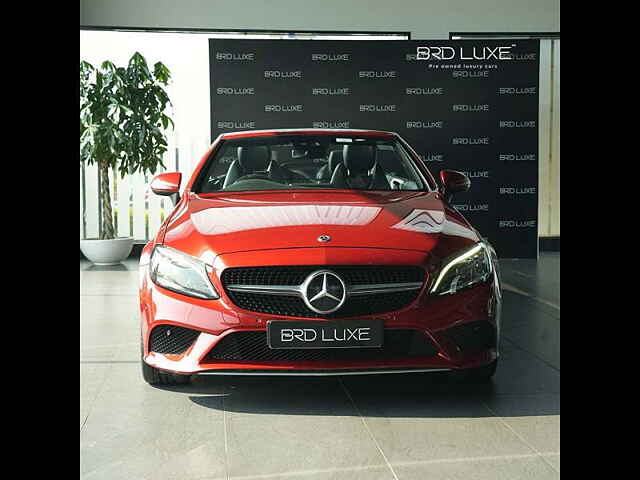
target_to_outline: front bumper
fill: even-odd
[[[147,364],[163,371],[182,374],[225,375],[344,375],[458,370],[483,366],[495,360],[499,354],[497,348],[501,299],[497,277],[486,284],[476,286],[453,295],[433,297],[421,292],[417,300],[407,307],[395,312],[361,317],[384,319],[385,330],[404,329],[414,330],[434,345],[437,353],[427,356],[420,355],[402,356],[395,358],[341,361],[237,361],[210,361],[207,355],[225,336],[240,332],[265,331],[268,320],[282,320],[283,317],[246,311],[238,308],[226,297],[220,285],[215,285],[222,297],[218,300],[201,300],[174,293],[152,283],[145,268],[141,267],[140,294],[143,346],[143,359]],[[199,333],[191,345],[182,353],[160,353],[149,350],[149,339],[152,329],[162,325],[172,325],[195,330]],[[494,329],[496,338],[487,348],[467,350],[462,349],[451,332],[466,325],[482,325],[486,323]],[[288,317],[293,320],[319,320],[306,318]]]

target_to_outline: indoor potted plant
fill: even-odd
[[[80,61],[80,161],[90,165],[97,164],[100,180],[99,197],[102,213],[99,229],[99,238],[80,240],[80,247],[83,254],[96,265],[117,264],[129,256],[133,245],[133,239],[129,237],[116,238],[114,226],[109,183],[109,171],[113,169],[119,172],[121,176],[138,172],[154,174],[159,165],[163,167],[162,156],[167,150],[166,129],[174,123],[165,111],[171,102],[165,90],[170,78],[170,72],[164,64],[157,62],[151,71],[142,55],[136,51],[126,67],[118,67],[106,60],[97,68],[85,61]]]

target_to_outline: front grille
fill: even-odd
[[[326,269],[331,270],[342,277],[347,286],[398,283],[424,282],[425,274],[423,268],[410,266],[324,266],[281,266],[229,268],[222,273],[221,280],[230,299],[241,308],[252,311],[277,315],[313,318],[340,318],[389,312],[402,308],[414,301],[419,293],[419,289],[399,292],[390,292],[353,296],[349,297],[341,308],[332,314],[319,314],[309,309],[300,297],[231,291],[225,287],[231,285],[285,285],[289,286],[300,285],[314,271]]]
[[[234,284],[255,285],[301,285],[308,275],[318,270],[328,269],[340,275],[347,283],[352,285],[419,282],[424,280],[424,271],[420,267],[406,266],[332,266],[321,265],[317,266],[283,266],[249,267],[227,268],[222,275],[222,283],[226,285]]]
[[[153,329],[150,336],[149,351],[165,354],[180,354],[187,350],[193,343],[198,336],[200,332],[186,328],[167,324],[157,326]]]
[[[266,331],[234,332],[222,338],[203,359],[204,362],[232,362],[236,361],[263,362],[282,362],[315,361],[319,362],[389,360],[406,358],[408,356],[432,356],[437,353],[437,349],[431,341],[421,332],[414,330],[385,330],[382,348],[338,348],[316,349],[270,349],[267,343]]]
[[[457,346],[460,352],[465,354],[476,353],[485,350],[496,348],[496,343],[497,337],[495,327],[486,320],[471,322],[458,326],[446,330],[446,334]]]

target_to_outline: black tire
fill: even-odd
[[[479,384],[487,383],[491,381],[497,369],[498,360],[496,359],[491,363],[481,367],[463,370],[458,372],[457,378],[464,383]]]
[[[189,383],[190,379],[190,375],[164,373],[157,369],[146,364],[143,358],[141,358],[142,376],[147,383],[151,385],[183,385]],[[141,341],[141,352],[143,351],[143,346]],[[141,357],[143,356],[142,352]]]
[[[485,383],[490,382],[495,374],[497,368],[498,360],[496,359],[491,363],[482,367],[477,368],[469,370],[467,380],[472,383]]]

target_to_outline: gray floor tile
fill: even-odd
[[[505,291],[503,312],[502,337],[511,343],[541,359],[557,369],[560,369],[560,323],[559,316],[554,316],[532,308],[523,307],[522,302],[515,298],[515,295]]]
[[[80,295],[103,296],[128,296],[137,295],[138,274],[137,270],[129,271],[96,271],[92,270],[86,271],[80,271]]]
[[[545,454],[541,456],[543,457],[543,459],[549,463],[556,471],[560,472],[560,454]]]
[[[84,425],[95,401],[104,383],[109,370],[109,366],[102,364],[80,364],[80,371],[81,380],[80,385],[80,423],[81,427]]]
[[[229,472],[231,477],[252,475],[279,474],[287,472],[300,472],[332,469],[339,470],[346,467],[361,466],[384,466],[384,460],[358,417],[322,416],[311,415],[277,416],[256,416],[229,414],[227,418],[229,458]]]
[[[556,305],[560,306],[560,270],[559,253],[545,252],[541,254],[539,261],[522,259],[516,260],[501,260],[500,262],[503,281],[529,293],[533,296]]]
[[[559,479],[559,474],[538,456],[496,458],[492,457],[471,459],[463,459],[459,461],[447,462],[443,461],[438,462],[392,465],[400,480],[517,480],[546,480]]]
[[[229,380],[229,395],[224,399],[229,455],[229,474],[233,477],[260,475],[279,475],[288,472],[309,473],[321,478],[338,478],[343,468],[384,467],[384,460],[350,402],[335,379],[272,378],[246,379]],[[201,405],[206,405],[206,396],[191,399]],[[377,474],[375,469],[365,468],[366,474]],[[364,478],[365,473],[353,473]]]
[[[118,296],[81,296],[80,303],[80,354],[82,360],[92,360],[109,359],[120,349],[127,344],[139,345],[139,337],[140,321],[137,297],[131,296],[126,297]]]
[[[366,421],[382,450],[391,463],[407,461],[420,461],[430,459],[445,459],[499,455],[531,454],[533,450],[517,438],[499,419],[491,417],[466,418],[422,417],[400,418],[366,417]]]
[[[502,343],[499,364],[493,383],[496,394],[560,394],[560,372],[549,364],[505,338]]]
[[[503,421],[537,451],[541,453],[558,453],[560,449],[560,395],[530,395],[526,396],[514,395],[506,395],[493,398],[486,403],[491,410],[501,417]]]
[[[224,420],[220,409],[202,409],[189,400],[189,392],[174,391],[155,388],[140,382],[138,365],[134,368],[119,365],[113,367],[99,397],[94,404],[81,435],[81,478],[186,478],[184,467],[190,475],[224,476],[225,472],[224,437]]]
[[[395,480],[392,471],[386,466],[361,466],[357,467],[345,467],[335,468],[329,467],[325,469],[311,469],[303,471],[292,471],[284,473],[252,475],[246,476],[232,476],[230,480],[274,480],[278,479],[289,480],[342,480],[346,479],[353,480]]]

